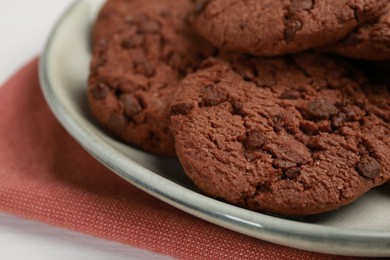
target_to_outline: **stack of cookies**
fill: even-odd
[[[204,194],[251,210],[293,216],[316,214],[336,209],[357,199],[372,188],[390,181],[390,86],[385,73],[372,73],[374,66],[383,66],[390,57],[390,2],[386,0],[246,0],[108,0],[99,13],[93,31],[94,50],[90,70],[88,93],[89,105],[96,119],[113,134],[131,145],[161,156],[177,156],[188,176]]]

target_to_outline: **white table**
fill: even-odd
[[[32,221],[25,220],[18,217],[0,213],[0,259],[27,259],[31,260],[60,259],[98,259],[168,259],[168,257],[158,255],[151,252],[109,241],[104,240],[67,230]],[[23,65],[41,52],[49,32],[57,19],[73,0],[0,0],[0,86]]]

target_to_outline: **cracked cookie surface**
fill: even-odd
[[[156,154],[174,156],[174,139],[169,130],[169,117],[168,106],[179,81],[188,73],[196,69],[204,58],[210,56],[214,50],[213,47],[195,35],[187,25],[185,21],[192,8],[191,0],[152,0],[148,1],[134,0],[110,0],[103,7],[97,19],[93,32],[94,50],[90,70],[88,97],[90,107],[96,119],[112,133],[129,143]]]
[[[387,5],[386,12],[375,21],[361,26],[356,29],[339,42],[334,45],[327,48],[326,50],[330,52],[336,53],[353,58],[372,60],[386,60],[390,59],[390,1]]]
[[[387,0],[323,0],[319,1],[313,0],[264,0],[260,1],[256,0],[195,0],[195,17],[193,23],[195,30],[219,48],[230,51],[236,51],[263,56],[274,56],[301,51],[306,49],[325,46],[340,40],[360,24],[379,17]]]
[[[369,82],[360,72],[328,57],[312,54],[301,54],[282,58],[258,58],[230,56],[206,60],[199,71],[188,75],[182,82],[171,104],[171,130],[175,138],[177,155],[186,173],[204,194],[256,211],[263,211],[286,215],[307,215],[330,211],[353,201],[372,188],[390,180],[390,97],[386,86]]]

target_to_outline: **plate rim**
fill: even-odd
[[[48,65],[53,57],[53,45],[59,31],[77,8],[84,4],[99,4],[97,0],[75,0],[57,21],[50,33],[39,61],[39,75],[40,85],[46,101],[56,118],[66,130],[85,150],[106,167],[125,180],[151,195],[183,211],[207,221],[240,233],[253,237],[278,244],[291,247],[315,252],[351,256],[390,256],[390,232],[359,230],[348,228],[329,227],[324,225],[300,222],[276,217],[243,209],[205,196],[199,193],[190,190],[163,177],[158,175],[129,159],[122,153],[106,143],[101,143],[99,138],[92,133],[78,120],[71,117],[69,111],[56,95],[50,79],[50,69]],[[187,196],[195,197],[190,202],[179,196],[173,194],[156,185],[161,182],[166,183],[180,194],[185,191]],[[219,212],[209,210],[211,205],[218,206]],[[158,182],[150,182],[147,178],[157,178]],[[202,201],[201,206],[193,201]],[[327,247],[321,245],[325,243]]]

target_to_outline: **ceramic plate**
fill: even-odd
[[[184,211],[218,225],[257,238],[283,245],[312,251],[344,255],[375,256],[390,256],[390,186],[377,188],[352,204],[334,212],[298,219],[287,219],[249,211],[201,195],[185,176],[181,167],[177,160],[156,157],[123,144],[112,138],[99,128],[91,116],[87,106],[86,89],[90,56],[90,45],[89,38],[91,25],[102,2],[101,0],[84,0],[74,3],[63,16],[55,27],[47,43],[45,51],[40,62],[40,76],[42,88],[46,99],[57,118],[67,130],[89,153],[119,176],[148,193]]]

